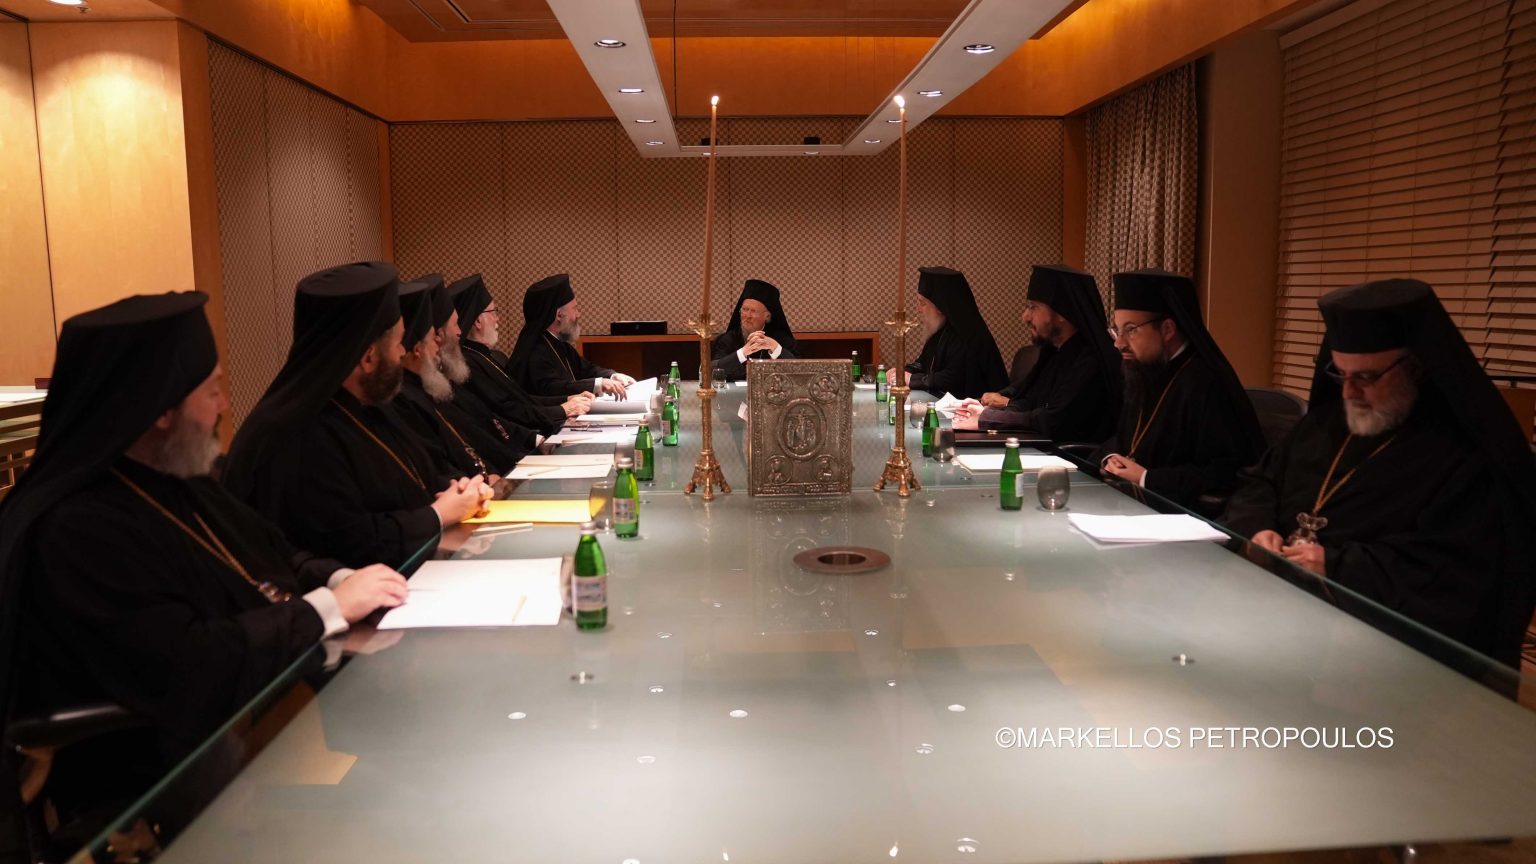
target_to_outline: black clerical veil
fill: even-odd
[[[509,360],[507,372],[521,380],[533,354],[543,342],[547,330],[554,322],[559,308],[576,299],[567,274],[557,274],[541,280],[528,288],[523,299],[524,322]]]
[[[748,279],[736,303],[725,333],[739,333],[741,326],[741,307],[746,300],[754,300],[764,305],[770,316],[768,323],[764,326],[764,332],[792,354],[798,354],[798,346],[782,307],[780,291],[776,286],[765,281],[754,279]]]
[[[446,291],[453,303],[459,315],[459,325],[466,337],[477,320],[494,300],[485,285],[481,274],[472,274],[455,281],[447,286]]]
[[[404,323],[402,343],[407,352],[411,351],[428,333],[433,327],[435,291],[430,283],[425,281],[413,281],[402,284],[399,289],[400,314]]]
[[[1234,406],[1250,453],[1256,458],[1266,449],[1261,427],[1240,379],[1206,327],[1199,307],[1197,291],[1192,279],[1155,268],[1113,274],[1115,308],[1149,313],[1174,319],[1190,350],[1215,374],[1227,400]]]
[[[425,283],[431,292],[432,300],[431,327],[439,330],[446,326],[455,311],[454,298],[447,289],[444,276],[439,273],[424,274],[411,281]]]
[[[970,286],[961,272],[947,267],[921,267],[917,291],[945,315],[946,323],[926,340],[919,357],[922,371],[931,376],[941,351],[941,342],[947,339],[955,340],[966,349],[958,352],[965,364],[961,377],[963,393],[956,391],[956,396],[979,396],[981,392],[1000,389],[1007,384],[1007,372],[995,340],[980,312]]]
[[[175,407],[213,373],[218,361],[213,335],[203,311],[208,296],[196,292],[134,296],[66,320],[61,330],[50,388],[43,407],[41,432],[34,460],[0,507],[0,701],[0,717],[9,718],[15,704],[18,664],[18,608],[28,559],[27,540],[36,521],[67,496],[101,479],[126,450],[165,412]],[[13,750],[7,745],[0,760],[0,807],[9,818],[19,805]],[[0,831],[14,824],[8,817]]]
[[[1108,334],[1108,324],[1102,299],[1093,276],[1085,271],[1062,264],[1033,265],[1026,293],[1026,300],[1046,305],[1074,325],[1080,338],[1086,339],[1092,347],[1092,355],[1100,364],[1111,385],[1108,392],[1117,400],[1122,392],[1121,356]],[[1022,393],[1035,376],[1048,365],[1048,360],[1059,349],[1049,344],[1042,344],[1036,365],[1019,389]]]
[[[300,280],[295,299],[293,342],[285,364],[234,438],[223,475],[224,485],[238,498],[249,502],[272,456],[290,443],[290,436],[303,428],[324,409],[362,358],[368,347],[401,320],[398,273],[393,266],[384,262],[360,262],[319,271]]]

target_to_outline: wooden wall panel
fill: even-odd
[[[0,318],[5,321],[5,340],[0,346],[0,385],[31,384],[36,377],[47,376],[53,361],[55,326],[33,95],[33,86],[27,24],[0,19],[0,117],[7,118],[0,125],[0,275]]]

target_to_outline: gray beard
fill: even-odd
[[[424,390],[435,402],[442,403],[451,401],[453,394],[452,385],[448,378],[436,363],[427,363],[422,365],[419,375]]]
[[[1362,437],[1371,437],[1384,434],[1400,427],[1410,415],[1417,401],[1418,391],[1415,382],[1404,383],[1386,398],[1381,399],[1377,406],[1369,408],[1358,406],[1346,399],[1344,401],[1346,424],[1351,434]]]
[[[451,341],[445,341],[440,349],[439,360],[444,374],[448,380],[454,384],[464,384],[468,379],[471,373],[462,354],[459,340],[455,339]]]
[[[558,333],[559,339],[574,346],[580,338],[581,332],[579,323],[562,329]]]
[[[147,465],[161,473],[182,479],[208,476],[221,452],[221,448],[216,431],[212,434],[205,433],[190,422],[178,418],[177,422],[160,445]]]

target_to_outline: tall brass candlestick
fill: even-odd
[[[698,392],[701,405],[701,448],[690,480],[683,491],[689,495],[702,483],[704,501],[711,501],[715,496],[714,490],[717,485],[722,493],[729,494],[731,490],[715,457],[712,446],[712,401],[716,392],[712,385],[712,373],[710,352],[711,320],[712,236],[715,192],[718,96],[712,96],[711,102],[710,149],[708,161],[704,258],[704,270],[701,314],[695,328],[700,338],[700,386]]]
[[[896,418],[893,447],[880,477],[874,485],[874,491],[881,491],[889,481],[896,483],[899,497],[910,497],[911,492],[920,488],[905,447],[906,411],[906,399],[910,392],[905,371],[905,335],[915,326],[907,318],[905,303],[907,216],[907,160],[905,140],[905,99],[898,94],[894,99],[900,111],[899,142],[898,253],[898,277],[896,281],[896,318],[887,324],[895,328],[897,337],[897,383],[889,390]]]

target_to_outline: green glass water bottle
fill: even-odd
[[[642,422],[637,431],[634,448],[635,452],[635,477],[641,481],[652,481],[654,477],[654,445],[652,436],[648,425]]]
[[[888,376],[884,364],[878,364],[875,380],[875,398],[877,402],[885,402],[889,399],[888,386]]]
[[[680,380],[680,369],[677,361],[672,361],[670,367],[667,378],[668,382],[676,382]]]
[[[639,513],[638,486],[634,470],[634,460],[628,457],[619,457],[616,463],[617,471],[613,493],[613,519],[616,535],[623,540],[638,537]]]
[[[888,425],[895,425],[897,417],[897,401],[894,397],[890,397],[887,403],[888,407]]]
[[[679,413],[676,400],[670,398],[665,401],[662,413],[663,435],[662,440],[663,446],[674,447],[678,445],[679,419]]]
[[[922,433],[922,456],[931,458],[934,453],[934,449],[939,423],[937,411],[930,402],[923,422]]]
[[[1010,437],[1006,441],[1006,448],[999,481],[999,498],[1001,510],[1020,510],[1022,506],[1022,480],[1023,476],[1019,451],[1019,438]]]
[[[851,375],[853,381],[858,382],[862,376],[862,368],[860,364],[859,356],[857,351],[853,351],[852,356]]]
[[[600,630],[606,626],[607,612],[607,571],[604,556],[596,537],[599,529],[593,521],[581,524],[581,536],[574,558],[572,610],[578,630]]]
[[[680,387],[678,379],[670,379],[667,384],[665,393],[665,397],[670,400],[676,400],[680,399]]]

